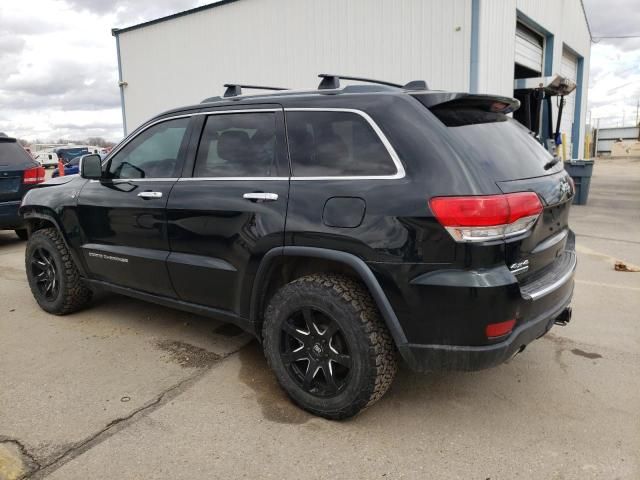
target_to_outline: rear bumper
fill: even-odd
[[[530,343],[546,334],[569,306],[573,291],[573,281],[571,281],[571,289],[569,294],[561,303],[550,310],[518,326],[506,340],[495,344],[483,346],[426,345],[409,344],[399,347],[400,352],[406,362],[411,369],[418,372],[449,370],[464,370],[468,371],[485,369],[502,364],[521,351]]]
[[[513,356],[534,340],[546,334],[570,304],[573,295],[575,270],[577,265],[573,235],[563,253],[553,265],[521,284],[505,266],[482,270],[463,270],[441,269],[416,277],[402,291],[404,303],[397,302],[394,306],[404,330],[408,342],[397,345],[408,366],[416,371],[457,370],[479,370],[499,365]],[[488,324],[516,319],[515,329],[506,337],[493,340],[487,339],[485,329]]]
[[[0,202],[0,229],[17,229],[23,227],[24,222],[18,212],[21,202],[19,199],[18,201]]]

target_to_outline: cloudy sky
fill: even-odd
[[[115,45],[110,28],[127,26],[210,2],[206,0],[1,0],[0,5],[0,131],[23,138],[32,139],[85,138],[91,136],[100,136],[116,141],[122,136]],[[640,96],[640,38],[600,39],[596,37],[640,35],[640,3],[636,0],[584,0],[595,42],[592,47],[589,97],[592,119],[601,118],[601,125],[616,125],[625,119],[628,125],[635,119],[637,101]]]

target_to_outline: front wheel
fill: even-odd
[[[266,310],[263,328],[264,351],[268,361],[282,387],[296,403],[306,410],[329,419],[341,419],[350,417],[379,400],[393,382],[397,368],[396,353],[392,339],[370,295],[360,283],[346,276],[329,274],[319,274],[300,278],[281,288],[271,300]]]
[[[25,264],[28,282],[33,295],[40,307],[47,312],[59,315],[75,312],[87,304],[91,298],[92,292],[83,284],[76,266],[59,232],[54,228],[46,228],[33,233],[29,239],[25,253]]]

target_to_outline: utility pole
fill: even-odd
[[[640,98],[637,99],[636,114],[636,119],[635,124],[637,128],[640,124],[639,119],[640,99]]]

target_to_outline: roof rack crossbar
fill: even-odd
[[[276,91],[289,90],[288,88],[278,87],[264,86],[241,84],[223,84],[226,90],[223,97],[231,97],[238,96],[242,94],[242,88],[262,90],[271,90]]]
[[[319,89],[338,89],[340,84],[339,79],[358,81],[362,82],[378,84],[408,90],[424,90],[428,89],[427,83],[423,80],[413,80],[404,85],[386,81],[367,78],[363,77],[349,76],[333,74],[319,74],[319,76],[322,80],[318,88]]]
[[[330,83],[335,84],[337,83],[338,87],[333,88],[339,88],[339,79],[359,81],[368,83],[372,83],[384,85],[393,87],[402,88],[402,85],[390,82],[362,77],[349,76],[332,74],[319,74],[318,76],[323,79],[320,84],[319,89],[325,89],[329,87],[323,86],[323,82],[326,85]]]

